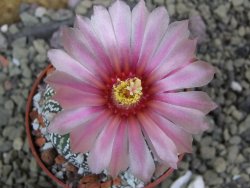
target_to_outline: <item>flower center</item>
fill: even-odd
[[[134,78],[130,78],[126,80],[123,81],[119,79],[116,80],[118,81],[114,84],[112,89],[113,99],[116,105],[127,108],[136,104],[139,102],[143,94],[142,89],[141,81],[139,78],[135,77]]]

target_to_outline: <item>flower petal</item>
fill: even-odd
[[[150,61],[149,68],[148,66],[147,71],[152,70],[160,64],[161,64],[163,60],[167,58],[177,45],[189,37],[190,33],[188,29],[188,20],[184,20],[182,21],[178,21],[174,22],[169,25],[165,34],[160,44],[155,53]],[[182,51],[178,51],[178,53],[182,54]]]
[[[192,63],[184,67],[170,75],[156,83],[156,86],[161,92],[173,90],[188,88],[200,87],[205,85],[209,83],[213,78],[215,71],[214,67],[211,65],[207,63],[201,61],[197,61],[197,62]]]
[[[142,134],[141,129],[139,122],[135,119],[134,118],[130,118],[128,122],[128,130],[129,150],[129,164],[131,172],[138,178],[145,182],[151,181],[150,180],[155,170],[155,167],[153,159],[149,151],[149,149],[146,143]]]
[[[158,46],[165,32],[166,32],[169,21],[169,16],[167,11],[165,7],[158,7],[152,11],[148,17],[142,44],[142,47],[138,63],[137,64],[137,73],[140,74],[142,73],[148,61],[154,53]]]
[[[218,107],[217,106],[205,92],[199,91],[190,91],[186,92],[165,93],[158,95],[156,95],[156,99],[175,105],[181,106],[189,108],[193,108],[201,111],[206,114]]]
[[[151,143],[153,147],[152,150],[154,149],[161,162],[162,162],[166,165],[168,165],[174,168],[177,168],[177,164],[178,160],[177,151],[176,147],[173,141],[158,127],[153,120],[149,118],[145,115],[141,113],[138,116],[138,118],[147,136],[147,140]]]
[[[201,112],[197,110],[179,106],[177,106],[163,102],[157,101],[153,101],[148,105],[155,111],[163,116],[167,119],[171,121],[175,124],[181,127],[186,131],[192,134],[197,134],[201,133],[209,128],[209,125],[205,117],[204,113]]]
[[[96,173],[100,173],[109,166],[111,158],[113,146],[114,141],[118,126],[119,126],[121,119],[118,117],[114,117],[114,118],[110,124],[108,124],[100,134],[97,139],[93,148],[91,149],[90,154],[88,158],[88,162],[91,172]]]
[[[110,162],[108,171],[112,177],[116,177],[121,171],[125,171],[128,167],[128,147],[127,128],[127,121],[123,121],[119,126],[119,127],[116,134],[113,146],[112,155]]]
[[[195,40],[184,40],[178,44],[170,53],[165,60],[149,74],[148,79],[149,83],[151,83],[157,80],[159,80],[163,78],[167,75],[172,71],[184,66],[194,61],[195,57],[196,43],[198,42]]]
[[[75,27],[77,28],[81,31],[84,37],[83,42],[86,46],[98,60],[101,67],[103,63],[105,68],[106,67],[105,71],[109,72],[110,69],[111,71],[111,63],[108,56],[105,51],[104,47],[103,46],[97,37],[97,36],[92,26],[90,19],[86,17],[82,17],[78,15],[76,16]]]
[[[146,6],[145,7],[145,2],[142,0],[140,0],[137,5],[133,8],[132,13],[132,17],[131,38],[131,42],[132,58],[133,58],[132,62],[137,63],[138,59],[139,61],[139,56],[140,54],[143,41],[143,38],[147,21],[147,20],[149,13]]]
[[[104,112],[100,114],[99,113],[98,117],[92,119],[92,120],[85,123],[73,129],[71,133],[70,134],[70,142],[71,148],[74,153],[85,153],[87,152],[93,147],[97,137],[99,134],[103,129],[103,128],[111,122],[110,114]]]
[[[116,0],[109,8],[109,13],[112,21],[115,34],[119,51],[120,59],[125,70],[128,71],[129,69],[129,65],[130,61],[129,56],[130,58],[130,48],[131,28],[131,11],[129,6],[124,2],[120,0]]]
[[[63,44],[65,49],[70,56],[71,56],[75,59],[87,69],[97,77],[101,77],[100,76],[104,77],[103,70],[103,64],[101,64],[102,61],[99,62],[97,58],[91,52],[88,48],[86,42],[85,36],[78,29],[74,28],[64,28],[63,31]]]
[[[66,73],[59,71],[55,70],[54,72],[50,74],[45,78],[45,82],[52,86],[55,91],[59,90],[60,89],[68,90],[69,89],[80,90],[78,91],[88,92],[96,94],[100,94],[100,90],[90,85],[85,83],[78,79]]]
[[[63,109],[69,109],[82,107],[93,106],[100,106],[104,104],[105,103],[105,99],[102,96],[90,93],[91,92],[85,92],[75,89],[71,89],[63,87],[58,87],[54,96],[53,95],[53,99],[59,102]]]
[[[113,67],[116,72],[120,72],[121,67],[119,66],[121,65],[118,57],[117,46],[117,42],[112,23],[110,15],[106,8],[101,6],[94,6],[94,13],[91,17],[91,22],[96,34],[102,43],[103,47],[104,45],[105,50],[109,56],[111,64],[112,62]]]
[[[98,87],[102,87],[102,84],[98,81],[97,77],[93,76],[87,69],[78,62],[75,60],[62,50],[54,49],[48,51],[48,56],[51,62],[55,68],[59,71],[65,72],[66,73],[86,83],[92,83]]]
[[[192,136],[191,134],[186,132],[181,128],[173,123],[162,116],[154,112],[150,112],[149,115],[151,118],[166,135],[174,142],[177,148],[178,153],[183,153],[187,152],[191,153],[192,151]]]
[[[103,109],[99,107],[83,107],[81,108],[65,110],[62,111],[57,114],[52,121],[49,126],[48,129],[49,132],[56,133],[62,135],[66,134],[70,132],[76,127],[90,120],[91,119],[96,117]]]

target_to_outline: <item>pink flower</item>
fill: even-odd
[[[165,8],[161,6],[149,13],[142,0],[131,10],[123,1],[117,0],[109,9],[99,6],[94,7],[94,13],[90,19],[77,16],[74,28],[66,28],[63,33],[63,43],[65,51],[56,49],[49,51],[48,56],[56,70],[46,78],[46,82],[52,86],[56,92],[55,99],[60,102],[64,110],[56,115],[49,128],[50,132],[61,134],[70,134],[71,149],[75,152],[90,152],[88,163],[92,173],[99,173],[105,169],[113,176],[117,176],[120,172],[129,168],[134,175],[145,182],[150,180],[155,170],[154,158],[159,164],[177,168],[178,154],[192,151],[192,134],[198,134],[209,128],[205,116],[208,112],[216,108],[216,104],[212,102],[206,93],[198,91],[184,91],[184,89],[204,86],[212,80],[215,71],[211,65],[195,58],[196,40],[189,40],[188,21],[179,21],[169,24],[169,16]]]

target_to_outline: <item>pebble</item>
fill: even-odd
[[[9,26],[9,32],[12,34],[16,34],[18,31],[18,29],[16,25],[14,24],[13,24]]]
[[[232,113],[232,115],[237,121],[241,121],[243,118],[244,117],[242,112],[236,109],[234,109]]]
[[[201,149],[201,155],[203,159],[214,159],[215,155],[215,148],[214,147],[206,146],[202,146]]]
[[[229,143],[235,145],[242,143],[241,142],[241,137],[237,136],[233,136],[233,137],[229,139]]]
[[[250,143],[250,128],[249,128],[245,130],[241,135],[244,140],[248,143]]]
[[[207,185],[211,186],[214,185],[221,185],[223,183],[223,179],[222,179],[214,172],[210,170],[207,170],[204,175],[205,183],[206,181]]]
[[[246,71],[245,75],[246,79],[250,82],[250,69]]]
[[[231,81],[231,86],[232,90],[239,92],[243,91],[242,90],[242,86],[240,85],[241,84],[235,81],[233,81],[232,83]]]
[[[38,40],[34,40],[33,43],[34,46],[37,52],[41,54],[46,54],[47,50],[46,47],[47,49],[45,41],[41,39],[36,39]]]
[[[3,168],[3,176],[6,177],[8,176],[12,169],[12,166],[10,165],[4,165]]]
[[[219,16],[220,19],[225,22],[225,20],[227,24],[227,22],[226,20],[229,20],[225,18],[227,18],[228,11],[228,7],[226,6],[225,5],[225,4],[223,4],[219,6],[214,10],[214,13],[218,16]]]
[[[35,25],[39,23],[39,20],[34,16],[33,16],[30,14],[26,12],[24,12],[20,14],[21,21],[22,21],[25,26],[30,26]]]
[[[68,19],[73,17],[73,13],[69,10],[65,9],[61,9],[49,15],[50,16],[52,20],[59,21],[67,20]]]
[[[87,13],[88,9],[85,4],[84,2],[86,1],[81,1],[77,7],[76,6],[75,12],[76,14],[83,15]]]
[[[242,5],[244,1],[245,0],[232,0],[233,7],[234,6],[236,7]]]
[[[35,16],[39,18],[41,18],[45,15],[47,11],[46,8],[42,7],[37,7],[35,11]]]
[[[20,60],[20,59],[24,59],[27,58],[28,54],[28,50],[26,48],[17,46],[15,46],[14,45],[13,50],[12,54],[13,52],[13,57]]]
[[[47,150],[48,149],[53,148],[53,146],[51,142],[47,142],[47,144],[46,142],[42,148],[43,150]]]
[[[9,25],[5,24],[1,26],[0,30],[4,33],[6,33],[8,30],[8,26]]]
[[[0,115],[1,119],[0,123],[0,127],[7,125],[8,120],[10,116],[10,115],[9,111],[6,110],[2,108],[0,108]]]
[[[5,36],[0,33],[0,51],[4,51],[7,47],[7,41],[5,37]]]
[[[173,181],[182,176],[189,167],[193,173],[199,173],[204,179],[206,187],[218,188],[222,186],[230,188],[241,187],[250,187],[244,182],[249,182],[250,130],[250,97],[250,80],[249,57],[250,49],[248,37],[249,30],[248,21],[250,17],[250,3],[246,0],[214,1],[206,1],[198,0],[194,1],[182,0],[148,0],[149,4],[158,5],[167,4],[167,8],[172,20],[182,20],[194,13],[198,13],[204,21],[209,40],[202,43],[197,49],[198,58],[217,66],[218,72],[211,84],[202,88],[214,99],[219,103],[220,108],[210,114],[215,122],[214,128],[194,140],[194,151],[192,156],[185,156],[185,166],[176,171],[174,176],[170,176],[160,187],[163,188],[170,187]],[[52,17],[59,21],[73,16],[73,10],[56,12],[42,7],[33,6],[31,10],[26,9],[21,14],[21,22],[0,26],[0,50],[2,55],[11,61],[8,66],[0,71],[0,135],[0,182],[6,182],[4,187],[19,187],[24,186],[28,188],[41,187],[55,187],[51,180],[47,180],[45,173],[37,169],[37,164],[29,149],[27,138],[23,139],[24,129],[18,127],[23,127],[26,98],[33,80],[47,63],[47,57],[46,53],[49,47],[47,43],[49,39],[28,37],[16,39],[9,44],[9,38],[18,34],[26,27],[32,27],[38,24],[50,22]],[[92,11],[93,3],[102,3],[106,6],[111,1],[95,0],[81,0],[75,9],[76,13],[84,15]],[[14,140],[22,139],[24,143],[22,147],[14,148]],[[7,90],[3,83],[7,80],[12,84],[12,89]],[[131,4],[135,4],[134,0],[130,0]],[[231,105],[235,107],[230,109]],[[18,166],[19,170],[15,170]]]
[[[235,160],[239,152],[239,147],[236,145],[232,145],[234,146],[230,146],[228,149],[228,156],[227,157],[230,162],[236,161]]]
[[[12,142],[4,140],[3,138],[0,138],[0,152],[7,152],[11,150],[12,146]]]
[[[89,0],[83,0],[85,1],[81,1],[82,5],[86,7],[87,8],[91,8],[93,5],[91,1]],[[80,6],[80,5],[79,4],[79,6]]]
[[[65,178],[63,177],[63,173],[64,172],[60,171],[56,173],[56,177],[60,179],[61,179]]]
[[[239,126],[239,132],[240,134],[244,132],[245,131],[250,128],[250,115],[249,115],[244,119],[246,120],[242,120],[244,121],[240,123]]]
[[[37,163],[34,157],[32,158],[31,159],[31,160],[29,164],[29,168],[31,172],[37,172],[38,168]]]
[[[4,108],[7,110],[12,111],[14,108],[14,104],[12,100],[7,100],[4,105]]]
[[[21,150],[23,146],[23,142],[22,138],[18,137],[14,139],[13,144],[13,148],[16,150],[20,151]]]
[[[227,164],[225,160],[223,159],[225,158],[220,157],[215,159],[213,164],[214,168],[216,171],[216,172],[221,173],[225,171],[226,169]]]

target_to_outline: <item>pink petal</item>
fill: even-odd
[[[178,106],[177,106],[163,102],[157,101],[153,101],[150,103],[150,107],[152,107],[154,111],[155,111],[163,116],[170,121],[171,121],[175,124],[181,127],[186,131],[192,134],[197,134],[201,133],[209,128],[209,126],[204,114],[204,113],[194,109]]]
[[[197,61],[197,62],[192,63],[184,67],[170,75],[156,83],[156,84],[158,88],[161,92],[179,89],[189,88],[200,87],[205,85],[209,83],[213,78],[215,71],[214,67],[211,65],[207,63],[201,61]]]
[[[193,108],[201,111],[206,114],[218,107],[217,106],[205,92],[197,91],[189,91],[187,92],[179,92],[169,93],[165,93],[158,95],[156,95],[156,98],[161,101],[172,104],[189,108]]]
[[[121,68],[120,66],[120,62],[118,58],[117,46],[117,42],[113,27],[111,18],[109,13],[105,7],[99,6],[94,6],[94,13],[91,17],[91,22],[96,34],[101,42],[110,58],[111,64],[112,62],[113,67],[116,72],[119,72]]]
[[[81,91],[86,92],[88,92],[96,94],[101,94],[100,90],[90,85],[85,83],[74,77],[66,73],[58,71],[54,71],[54,72],[50,74],[46,77],[45,82],[52,86],[55,91],[58,90],[67,90],[72,89]]]
[[[196,43],[198,42],[195,40],[183,40],[172,50],[164,61],[155,69],[149,74],[148,79],[149,77],[149,82],[151,83],[157,80],[159,80],[166,76],[166,75],[172,71],[177,69],[188,64],[189,63],[194,61],[195,57]]]
[[[142,47],[139,60],[137,65],[138,67],[138,71],[137,69],[138,74],[141,74],[149,60],[152,55],[154,54],[155,50],[158,46],[165,32],[166,32],[169,21],[169,16],[165,7],[158,7],[152,11],[148,17],[142,44]]]
[[[111,118],[109,118],[110,114],[104,112],[99,115],[98,116],[98,117],[92,119],[92,120],[85,123],[73,129],[71,133],[70,134],[70,142],[71,148],[74,153],[85,153],[87,152],[93,147],[97,137],[99,134],[103,129],[106,126],[111,122]]]
[[[167,58],[169,55],[176,47],[180,43],[184,40],[188,39],[190,32],[189,34],[188,25],[188,20],[183,20],[185,21],[178,21],[174,22],[169,25],[165,34],[160,44],[155,53],[150,61],[149,68],[147,69],[148,71],[153,69],[163,62],[163,60]],[[178,51],[178,53],[182,53],[182,51]]]
[[[97,59],[92,53],[87,46],[85,37],[80,31],[80,30],[72,28],[64,28],[63,33],[63,45],[66,50],[68,53],[70,55],[80,63],[88,70],[96,75],[96,77],[99,77],[99,75],[103,76],[103,65],[101,59],[99,62]]]
[[[139,57],[141,50],[143,39],[144,34],[147,21],[147,20],[149,13],[145,5],[145,2],[142,0],[140,0],[137,5],[133,8],[132,13],[132,17],[131,36],[131,47],[133,60],[132,61],[136,64],[139,59]]]
[[[102,87],[102,85],[96,76],[95,76],[90,72],[83,66],[78,62],[75,60],[62,50],[54,49],[48,51],[48,56],[51,62],[55,68],[59,71],[65,72],[66,73],[86,83],[92,83],[98,87]]]
[[[88,160],[88,162],[91,172],[98,174],[109,166],[112,155],[112,153],[113,145],[118,126],[119,126],[120,122],[121,119],[119,117],[115,117],[110,124],[108,124],[100,134],[97,139],[93,148],[91,149],[90,154]]]
[[[177,148],[178,153],[183,153],[187,152],[191,153],[192,151],[192,136],[191,134],[186,132],[181,128],[165,118],[164,118],[160,115],[156,114],[158,113],[151,112],[149,115],[155,122],[162,131],[175,143],[175,145]]]
[[[111,64],[108,55],[107,55],[103,46],[97,37],[97,36],[93,28],[90,20],[86,17],[82,17],[78,15],[76,16],[75,27],[77,28],[81,31],[84,36],[84,41],[83,41],[92,53],[98,60],[98,61],[103,63],[106,68],[106,72],[107,71],[111,70]]]
[[[102,108],[92,107],[83,107],[81,108],[65,110],[64,110],[58,113],[54,118],[50,124],[48,129],[50,133],[51,132],[56,133],[62,135],[66,134],[70,132],[76,127],[96,117],[102,110]]]
[[[115,34],[117,40],[117,44],[119,49],[120,59],[124,60],[123,61],[124,67],[126,64],[126,70],[129,70],[129,65],[130,61],[129,57],[130,53],[130,48],[131,28],[131,11],[129,6],[124,2],[120,0],[118,0],[113,3],[111,7],[109,7],[109,12],[112,22]],[[127,58],[125,59],[121,59],[123,58]]]
[[[176,147],[174,143],[151,119],[141,113],[141,114],[138,115],[138,118],[141,124],[144,129],[147,136],[147,140],[152,144],[153,148],[156,152],[161,162],[162,162],[166,165],[168,165],[174,168],[177,168],[178,157],[177,156],[177,151]]]
[[[71,89],[63,87],[59,87],[56,89],[56,93],[53,97],[53,99],[59,102],[63,109],[69,109],[82,107],[93,106],[100,106],[104,104],[105,103],[105,99],[100,95],[93,94],[89,92],[85,92],[75,89]]]
[[[134,118],[130,118],[128,122],[129,123],[128,128],[129,151],[129,166],[131,171],[136,177],[145,182],[146,182],[150,181],[155,170],[155,167],[153,159],[146,143],[142,134],[141,129],[139,122],[135,119]]]
[[[114,177],[118,176],[118,175],[121,171],[125,171],[128,167],[128,147],[127,128],[127,121],[123,121],[119,126],[114,142],[113,147],[111,160],[109,166],[109,170],[108,170],[111,176]]]

